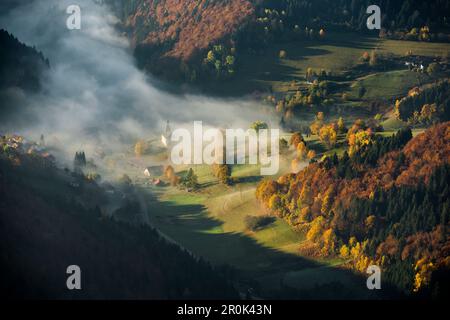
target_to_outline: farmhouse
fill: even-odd
[[[313,84],[314,82],[319,80],[318,76],[316,75],[308,75],[307,74],[306,79],[307,84]]]
[[[159,165],[161,166],[152,166],[146,167],[144,171],[144,175],[147,177],[158,177],[162,175],[163,173],[163,166]]]

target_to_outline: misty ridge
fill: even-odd
[[[81,8],[81,30],[68,30],[66,26],[66,8],[73,3],[69,1],[46,0],[42,1],[23,1],[15,4],[5,3],[1,6],[0,26],[26,45],[34,47],[48,59],[50,67],[42,75],[40,92],[30,93],[16,87],[2,90],[2,109],[15,110],[0,119],[1,133],[18,133],[36,141],[41,134],[45,135],[48,144],[64,151],[59,157],[72,162],[74,152],[83,149],[90,156],[99,146],[112,152],[128,147],[139,139],[145,139],[152,135],[161,133],[166,121],[170,120],[174,127],[191,128],[193,121],[202,121],[208,126],[247,128],[252,121],[259,120],[276,123],[268,112],[249,100],[218,99],[194,94],[173,94],[160,88],[166,86],[137,69],[128,39],[114,28],[119,22],[109,7],[96,1],[83,0],[78,2]]]

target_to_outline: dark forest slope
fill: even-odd
[[[47,59],[45,59],[41,52],[20,42],[15,37],[4,30],[0,30],[0,90],[9,87],[19,87],[26,90],[38,90],[40,87],[40,77],[43,71],[49,67],[49,63]]]
[[[8,148],[2,142],[0,154],[0,233],[2,237],[0,244],[0,290],[3,297],[11,298],[104,299],[108,298],[123,299],[238,298],[230,282],[219,270],[202,261],[198,261],[175,245],[165,242],[154,230],[144,226],[131,226],[101,215],[98,206],[89,206],[93,199],[85,200],[86,192],[100,202],[105,192],[94,182],[85,181],[76,189],[70,185],[72,174],[55,168],[50,157],[32,152],[28,154],[16,152],[14,142]],[[70,265],[80,265],[82,275],[81,282],[82,290],[69,291],[66,287],[66,268]]]

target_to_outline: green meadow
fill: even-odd
[[[365,51],[377,50],[380,54],[392,54],[398,56],[404,56],[409,52],[418,55],[433,57],[446,55],[450,50],[450,43],[434,43],[411,41],[388,40],[372,37],[368,37],[353,33],[329,33],[324,39],[275,44],[263,54],[243,54],[239,61],[240,70],[235,80],[226,83],[212,84],[209,89],[221,95],[237,95],[248,94],[256,91],[269,92],[285,92],[290,90],[292,81],[303,79],[308,68],[319,71],[323,69],[339,75],[350,69],[358,63],[361,56]],[[383,76],[376,76],[367,83],[368,87],[382,83],[387,85],[381,87],[381,92],[374,91],[370,94],[383,96],[383,87],[387,90],[387,95],[395,95],[399,93],[403,93],[406,87],[417,82],[417,76],[411,72],[409,74],[401,73],[387,74]],[[284,50],[288,53],[286,58],[280,60],[279,55],[280,50]],[[394,89],[383,81],[387,79],[394,84]]]
[[[296,231],[283,220],[277,218],[269,225],[262,229],[255,231],[248,231],[243,220],[249,215],[255,216],[268,214],[255,199],[255,187],[258,180],[253,179],[259,172],[259,167],[250,165],[234,165],[232,176],[236,181],[242,181],[232,186],[221,185],[213,175],[209,166],[199,165],[193,167],[199,179],[200,187],[199,191],[189,193],[170,186],[163,187],[145,186],[139,188],[146,199],[150,223],[171,240],[198,256],[205,258],[215,265],[229,265],[239,270],[244,278],[254,280],[262,294],[269,297],[284,288],[284,283],[289,283],[292,276],[299,279],[295,282],[291,282],[290,287],[305,291],[315,285],[312,281],[303,281],[313,269],[324,275],[325,283],[330,281],[339,283],[343,286],[350,286],[352,291],[358,288],[357,276],[339,267],[344,261],[337,259],[321,259],[301,256],[300,247],[306,242],[304,233]],[[187,169],[181,165],[177,170],[182,174]]]

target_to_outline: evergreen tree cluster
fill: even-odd
[[[35,91],[40,88],[40,77],[42,73],[49,68],[49,61],[45,58],[41,52],[37,51],[35,47],[30,47],[20,42],[12,35],[5,30],[1,29],[0,32],[0,89],[11,87],[19,87],[26,90]]]
[[[365,12],[370,5],[379,5],[382,15],[382,27],[388,29],[406,29],[419,28],[426,25],[441,30],[449,26],[449,23],[446,12],[450,12],[450,2],[446,0],[423,1],[419,0],[392,1],[388,0],[323,0],[319,1],[309,0],[264,0],[260,10],[267,8],[286,13],[287,21],[291,24],[306,24],[314,20],[323,25],[330,23],[338,25],[344,25],[348,24],[354,28],[364,31],[368,31],[366,24],[368,14]]]
[[[327,158],[322,162],[324,167],[328,170],[336,166],[336,175],[341,178],[351,179],[357,177],[360,170],[359,168],[366,168],[369,166],[373,167],[381,157],[391,151],[400,149],[408,143],[412,138],[412,132],[410,128],[406,128],[400,130],[395,134],[390,137],[385,137],[378,135],[374,136],[372,141],[366,146],[358,150],[350,157],[346,150],[340,158],[335,154],[332,156]],[[401,165],[404,155],[400,152],[399,165]]]
[[[386,280],[411,293],[413,287],[412,282],[414,271],[414,254],[405,255],[408,240],[421,233],[430,233],[440,225],[442,235],[439,240],[441,244],[433,252],[425,254],[433,256],[435,265],[444,259],[446,254],[443,248],[447,240],[447,231],[450,219],[450,165],[445,165],[437,169],[431,177],[428,184],[422,183],[414,187],[395,187],[388,190],[377,189],[372,200],[354,198],[350,206],[339,215],[339,219],[346,220],[347,228],[336,229],[336,236],[345,243],[353,236],[362,241],[368,240],[365,250],[368,256],[376,257],[384,253],[379,248],[388,237],[393,237],[396,241],[395,253],[389,256]],[[375,216],[375,223],[368,231],[364,224],[369,216]],[[440,287],[447,286],[445,290],[449,291],[448,284],[440,283]],[[418,248],[416,254],[422,251],[427,251],[423,248]],[[427,289],[433,291],[432,287]]]
[[[199,186],[198,179],[197,175],[194,172],[192,168],[189,168],[188,172],[186,173],[184,177],[181,178],[180,185],[182,188],[186,188],[189,191],[193,191],[197,190]]]
[[[424,88],[416,94],[411,94],[397,102],[395,112],[400,119],[406,121],[413,117],[414,113],[416,112],[420,113],[424,105],[429,104],[436,104],[437,108],[436,112],[439,120],[443,122],[450,120],[450,84],[448,80],[445,80]]]
[[[73,167],[74,165],[74,171],[80,170],[84,167],[86,166],[86,158],[85,153],[84,151],[80,151],[75,153],[74,162]]]

